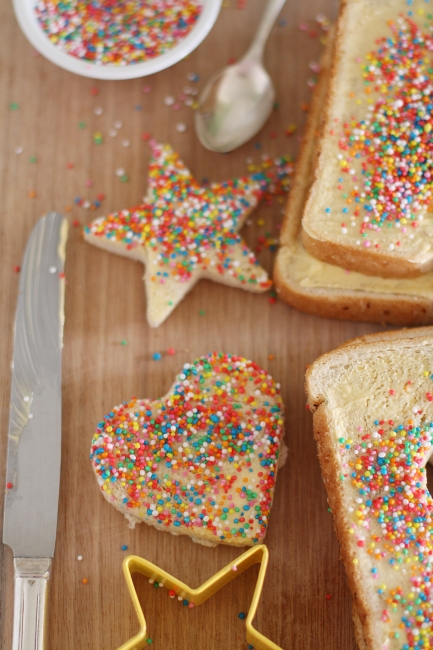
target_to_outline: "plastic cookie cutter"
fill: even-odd
[[[257,650],[283,650],[255,629],[252,623],[255,616],[260,598],[268,563],[269,553],[266,545],[259,545],[250,549],[234,560],[196,589],[193,589],[152,563],[137,556],[128,556],[123,563],[123,570],[131,598],[138,618],[140,629],[139,633],[121,646],[118,650],[142,650],[147,644],[147,625],[132,578],[132,574],[139,573],[159,583],[179,596],[187,600],[195,606],[202,604],[223,587],[254,564],[261,564],[251,604],[246,619],[246,641]]]

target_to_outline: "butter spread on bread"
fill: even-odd
[[[419,0],[347,0],[340,15],[324,128],[315,180],[303,216],[303,243],[310,254],[324,261],[365,274],[386,277],[414,277],[433,269],[433,129],[433,74],[432,70],[433,22],[429,3]]]

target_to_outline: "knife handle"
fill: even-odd
[[[14,583],[15,588],[14,595],[14,610],[12,650],[44,650],[48,647],[47,640],[47,624],[48,583],[50,574],[51,558],[14,558],[14,566],[15,570]]]

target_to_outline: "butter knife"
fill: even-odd
[[[61,456],[61,361],[63,340],[64,304],[64,276],[63,271],[67,233],[67,221],[59,213],[49,213],[38,221],[29,238],[22,266],[15,323],[10,412],[8,440],[3,542],[13,549],[15,570],[14,589],[13,650],[44,650],[47,646],[47,598],[51,564],[54,553],[57,523]]]

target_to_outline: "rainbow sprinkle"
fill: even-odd
[[[390,636],[401,650],[433,648],[433,594],[432,590],[433,568],[433,501],[427,489],[425,463],[431,452],[433,437],[433,422],[421,422],[423,410],[418,409],[413,418],[403,424],[392,421],[376,420],[369,431],[339,439],[343,470],[341,480],[349,479],[358,494],[348,512],[352,523],[349,533],[355,536],[359,550],[352,560],[354,564],[362,561],[365,568],[377,582],[377,594],[384,604],[380,620],[390,624]],[[433,401],[433,395],[427,391],[426,400]],[[391,389],[388,394],[392,395],[396,392]]]
[[[278,386],[267,373],[254,363],[237,356],[213,353],[184,366],[171,390],[164,398],[155,401],[134,399],[115,408],[99,423],[93,438],[91,459],[104,496],[126,514],[171,531],[228,543],[253,544],[260,542],[266,533],[276,479],[279,450],[283,434],[282,402]]]
[[[254,208],[263,194],[266,180],[262,174],[212,184],[208,187],[201,187],[194,179],[177,154],[167,145],[163,146],[152,142],[153,156],[149,169],[149,184],[146,202],[136,207],[97,219],[86,228],[85,233],[122,244],[128,252],[142,246],[158,253],[157,268],[153,269],[152,281],[165,285],[170,279],[180,283],[191,280],[195,271],[209,272],[220,276],[227,275],[242,284],[256,285],[266,290],[271,284],[265,273],[258,265],[256,258],[237,233],[249,211]],[[236,250],[245,261],[240,264]]]
[[[338,137],[340,152],[337,156],[342,174],[349,179],[349,192],[343,185],[343,177],[338,179],[337,190],[341,192],[347,207],[343,208],[342,234],[347,234],[347,219],[359,225],[359,233],[364,238],[363,245],[367,247],[372,244],[371,237],[385,228],[400,227],[400,232],[407,233],[410,226],[409,238],[423,220],[425,211],[432,209],[433,167],[433,71],[431,57],[433,46],[431,15],[428,15],[428,31],[424,33],[411,18],[401,16],[394,21],[389,21],[390,35],[379,39],[377,49],[368,54],[362,68],[365,95],[369,106],[367,115],[360,121],[353,116],[344,123]],[[378,241],[374,247],[381,247]]]
[[[201,12],[202,0],[115,0],[40,0],[35,6],[35,13],[38,21],[51,42],[71,56],[93,63],[103,65],[107,64],[122,65],[139,63],[160,56],[170,50],[189,34]]]

